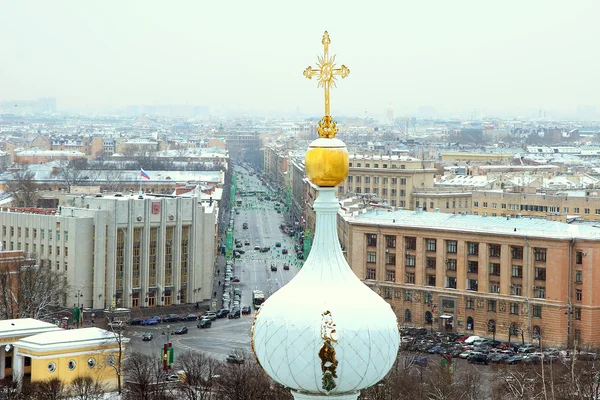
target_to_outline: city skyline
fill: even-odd
[[[330,51],[353,72],[332,94],[332,115],[383,115],[390,104],[396,115],[413,115],[427,109],[438,115],[536,116],[541,108],[550,117],[577,116],[592,120],[598,116],[600,83],[594,79],[600,63],[592,42],[600,31],[593,19],[600,7],[592,1],[570,4],[536,1],[522,3],[511,1],[496,5],[482,5],[477,2],[418,4],[396,4],[388,1],[365,7],[349,2],[282,4],[273,1],[213,3],[185,2],[167,6],[157,2],[107,2],[83,6],[71,1],[46,2],[32,1],[5,5],[0,20],[0,44],[5,51],[0,61],[0,101],[56,97],[59,110],[90,110],[121,109],[134,104],[174,104],[205,105],[214,110],[235,110],[249,114],[267,111],[299,113],[320,117],[323,92],[301,75],[304,67],[315,64],[323,31],[328,29],[332,41]]]

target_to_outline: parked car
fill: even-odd
[[[219,309],[216,313],[216,318],[222,318],[226,317],[229,313],[230,312],[229,309],[225,308],[221,308],[223,309]]]
[[[510,365],[520,364],[523,360],[523,356],[521,355],[515,355],[511,357],[509,357],[506,361],[506,363]]]
[[[231,281],[234,282],[240,282],[240,278],[238,276],[234,276]]]
[[[184,326],[177,328],[173,333],[177,335],[186,334],[188,333],[188,328]]]
[[[525,344],[521,346],[520,346],[518,350],[518,353],[530,353],[534,352],[536,348],[535,345],[531,344]]]
[[[130,322],[127,322],[131,325],[142,325],[144,321],[142,318],[134,318],[128,321]]]
[[[289,270],[290,268],[289,264],[284,264],[283,269],[285,270]]]
[[[230,354],[229,356],[228,354],[226,361],[229,363],[235,363],[240,364],[244,363],[244,359],[242,356],[234,354]]]
[[[261,250],[261,246],[259,245],[255,245],[254,248],[254,250]]]
[[[271,265],[270,269],[272,270],[270,271],[277,271],[277,266],[275,265]]]
[[[199,318],[195,315],[193,314],[189,314],[184,317],[183,316],[183,320],[188,321],[194,321],[198,319]]]
[[[275,246],[277,247],[281,247],[281,242],[276,242]]]
[[[212,321],[209,319],[202,319],[198,322],[197,327],[200,328],[210,328],[212,324]]]
[[[180,321],[180,319],[179,315],[175,314],[169,314],[164,318],[164,322],[176,322]]]
[[[263,247],[259,250],[264,253],[265,253],[271,250],[270,249],[269,247]]]
[[[158,321],[158,323],[161,323],[162,322],[162,318],[159,316],[152,316],[154,317],[150,317]]]
[[[284,248],[283,250],[282,248],[282,254],[288,254],[288,249]]]
[[[251,313],[251,307],[249,306],[245,306],[241,308],[242,315],[247,315]]]
[[[215,312],[206,312],[201,315],[201,318],[206,319],[206,318],[212,320],[216,320],[217,318],[217,316]]]
[[[152,318],[147,318],[149,319],[144,320],[142,324],[143,325],[147,326],[150,325],[157,325],[159,323],[156,319]]]
[[[143,332],[142,339],[144,341],[151,341],[153,338],[153,334],[150,332],[145,332],[144,334]]]
[[[240,310],[236,308],[234,308],[228,315],[228,319],[233,319],[240,318],[241,316]]]
[[[467,361],[470,363],[484,364],[487,365],[488,363],[488,359],[487,355],[479,352],[474,352],[476,353],[472,353],[468,358],[467,356]]]
[[[245,240],[244,243],[244,245],[250,245],[250,241],[249,240]]]

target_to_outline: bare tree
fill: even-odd
[[[38,263],[31,259],[26,258],[3,264],[0,268],[0,314],[3,318],[10,319],[25,318],[48,319],[56,309],[63,306],[62,302],[65,298],[69,288],[65,274],[51,269],[50,261],[42,260]]]
[[[124,332],[125,326],[123,322],[114,323],[111,321],[108,326],[108,330],[106,332],[106,340],[105,344],[115,344],[117,347],[117,351],[115,355],[114,352],[109,353],[106,359],[106,367],[112,368],[114,370],[117,377],[117,390],[120,395],[122,392],[122,383],[125,371],[124,348],[124,344],[130,340],[124,336]]]
[[[39,198],[39,186],[35,179],[35,175],[31,170],[26,169],[12,173],[12,179],[7,181],[5,191],[11,195],[12,199],[12,204],[17,207],[35,207]]]
[[[177,357],[176,368],[185,372],[185,377],[181,385],[180,392],[184,400],[203,400],[212,398],[212,392],[216,385],[217,370],[218,370],[220,363],[216,360],[201,353],[197,352],[186,352]]]
[[[95,379],[90,376],[77,376],[71,383],[69,388],[71,393],[76,399],[81,400],[101,400],[104,396],[105,388],[103,384],[99,380]]]
[[[48,380],[32,382],[28,384],[24,391],[25,398],[41,400],[61,400],[69,398],[67,388],[64,382],[58,378],[53,378]]]
[[[158,357],[154,358],[150,355],[134,352],[127,359],[125,363],[125,371],[128,377],[128,385],[123,397],[126,400],[160,400],[168,398],[168,391],[163,381],[164,375],[162,371],[161,363]]]
[[[58,177],[62,180],[67,193],[70,193],[72,186],[78,185],[83,181],[86,176],[87,163],[87,159],[83,158],[77,158],[69,161],[65,160],[61,160],[58,164],[55,174]]]

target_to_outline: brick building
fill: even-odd
[[[374,211],[355,215],[340,215],[338,227],[349,263],[356,274],[390,303],[402,324],[455,331],[507,340],[509,331],[514,335],[523,333],[526,340],[535,341],[542,340],[546,345],[566,346],[576,340],[582,345],[600,346],[600,331],[594,328],[594,323],[600,319],[600,292],[594,289],[600,285],[600,232],[597,228],[529,218],[508,218],[407,211],[386,212]]]

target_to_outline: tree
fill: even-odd
[[[106,340],[105,344],[116,344],[118,348],[116,355],[112,353],[108,354],[105,368],[109,367],[113,369],[117,377],[117,390],[120,395],[122,391],[122,382],[126,368],[124,360],[124,344],[130,340],[124,336],[124,331],[125,325],[121,322],[114,324],[112,320],[109,324],[109,330],[106,331]]]
[[[166,387],[163,382],[164,373],[162,371],[161,359],[137,352],[131,353],[125,362],[124,370],[128,378],[128,386],[123,397],[126,400],[156,400],[168,398],[168,392]]]
[[[59,177],[63,182],[67,193],[70,193],[72,186],[78,185],[83,181],[86,176],[85,172],[87,168],[87,159],[83,158],[78,158],[67,161],[68,160],[61,160],[58,165],[55,171],[55,175]]]
[[[75,399],[82,400],[99,400],[103,398],[105,390],[104,386],[99,380],[95,379],[90,376],[77,376],[71,383],[70,390]]]
[[[213,389],[216,387],[216,381],[217,371],[220,363],[214,359],[202,353],[189,351],[177,357],[176,365],[176,369],[185,371],[185,377],[181,385],[180,392],[184,400],[198,400],[211,399]]]
[[[23,391],[24,398],[42,400],[61,400],[69,398],[67,388],[63,381],[58,378],[52,378],[47,380],[32,382],[25,387]]]
[[[52,271],[51,264],[48,260],[41,260],[37,264],[34,259],[24,258],[0,265],[0,315],[7,319],[29,318],[42,319],[48,319],[56,309],[63,306],[62,301],[66,298],[69,288],[64,272]]]
[[[11,195],[12,199],[12,204],[17,207],[35,207],[39,198],[39,186],[35,179],[35,174],[29,170],[25,169],[12,173],[12,179],[7,181],[5,191]]]

